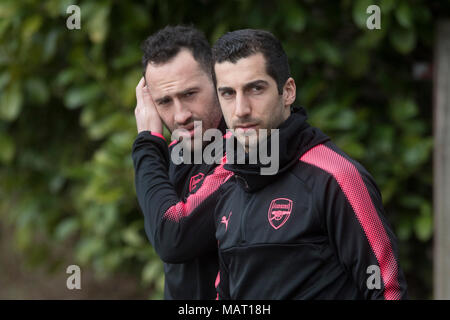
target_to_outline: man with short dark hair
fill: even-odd
[[[168,183],[164,170],[168,165],[168,151],[160,138],[156,139],[150,132],[143,133],[142,137],[153,139],[153,147],[142,145],[138,137],[133,148],[139,201],[146,217],[146,231],[159,254],[167,254],[171,262],[184,262],[214,251],[214,246],[219,245],[220,275],[215,282],[221,299],[397,299],[406,297],[406,284],[398,262],[398,251],[395,237],[385,217],[380,193],[369,173],[358,163],[350,158],[333,144],[327,136],[307,123],[305,110],[291,110],[295,99],[295,82],[290,76],[287,58],[278,40],[269,32],[247,29],[229,33],[220,38],[213,48],[217,91],[225,120],[235,134],[228,141],[236,139],[246,150],[246,164],[239,164],[231,155],[227,165],[220,164],[210,171],[197,191],[189,195],[185,201],[179,201]],[[273,175],[261,175],[263,168],[269,165],[258,158],[256,164],[248,162],[251,151],[277,138],[278,152],[279,170]],[[156,81],[154,86],[164,94],[148,94],[147,100],[138,96],[138,108],[151,112],[150,101],[158,96],[169,103],[180,104],[184,96],[172,82]],[[179,297],[198,298],[202,297],[183,294],[183,290],[192,291],[194,283],[207,287],[213,273],[202,279],[200,264],[195,264],[194,271],[185,272],[184,280],[193,273],[195,282],[182,281],[179,275],[173,285]],[[264,139],[263,129],[277,129],[275,133]],[[161,207],[158,202],[169,197],[173,199]],[[141,118],[137,109],[138,128],[141,119],[153,119],[147,115]],[[168,62],[181,67],[176,57]],[[210,235],[215,225],[217,241]],[[215,214],[198,214],[207,209]],[[194,127],[187,138],[193,137]]]
[[[227,33],[214,44],[213,53],[216,84],[221,108],[228,127],[234,131],[235,137],[248,152],[275,138],[279,146],[279,171],[274,175],[261,175],[263,163],[227,164],[223,167],[234,173],[231,179],[234,183],[223,189],[215,211],[216,235],[219,244],[220,276],[218,291],[221,299],[400,299],[406,297],[406,283],[398,261],[397,240],[384,214],[380,192],[370,174],[358,163],[334,145],[326,135],[306,122],[307,116],[305,110],[290,110],[296,98],[296,87],[294,79],[290,77],[288,60],[278,40],[270,32],[247,29]],[[278,129],[278,134],[271,134],[267,140],[261,140],[262,129]]]
[[[143,58],[144,76],[136,88],[137,105],[135,111],[138,135],[133,145],[132,157],[135,169],[135,182],[138,201],[144,215],[146,234],[158,254],[164,262],[165,282],[164,295],[166,299],[212,299],[216,297],[214,283],[218,270],[217,244],[214,237],[213,214],[209,211],[208,203],[215,203],[218,191],[228,174],[220,165],[203,163],[174,165],[169,155],[178,144],[185,144],[187,152],[195,152],[197,147],[204,148],[205,144],[196,140],[197,135],[202,135],[207,129],[218,128],[224,133],[225,129],[211,74],[212,61],[209,43],[201,32],[191,27],[181,26],[169,26],[150,36],[143,45]],[[163,122],[171,132],[181,131],[179,138],[168,147],[163,135]],[[200,238],[194,232],[194,240],[189,242],[183,234],[195,228],[209,230]]]

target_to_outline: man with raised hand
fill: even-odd
[[[325,134],[308,124],[305,110],[290,110],[296,98],[296,84],[290,73],[287,57],[279,41],[270,32],[247,29],[227,33],[218,40],[213,47],[214,66],[217,91],[222,111],[228,127],[234,131],[235,139],[246,149],[246,157],[269,140],[277,139],[278,148],[272,149],[278,156],[278,172],[271,175],[261,174],[266,165],[258,159],[256,164],[229,163],[224,166],[235,174],[231,179],[237,183],[231,188],[225,188],[217,204],[215,213],[216,235],[219,244],[220,276],[218,280],[218,291],[220,299],[400,299],[406,297],[406,283],[398,261],[397,240],[385,216],[380,192],[370,174],[358,163],[333,144]],[[269,130],[267,139],[262,139],[264,130]]]
[[[169,26],[150,36],[143,44],[143,60],[144,76],[136,87],[137,105],[135,111],[138,135],[133,145],[132,155],[135,171],[135,183],[138,201],[144,215],[146,234],[158,254],[164,262],[165,282],[164,299],[214,299],[216,295],[214,284],[218,271],[217,244],[214,237],[214,228],[213,213],[210,209],[215,203],[219,189],[231,174],[215,163],[207,164],[203,161],[193,164],[182,163],[175,166],[172,156],[174,149],[183,144],[180,150],[186,154],[176,154],[175,158],[201,152],[206,147],[201,138],[205,131],[212,128],[220,129],[220,140],[226,130],[218,102],[212,77],[212,61],[210,45],[202,33],[192,27],[180,26]],[[178,138],[168,147],[163,135],[163,123],[172,133],[179,132]],[[194,239],[187,239],[183,234],[192,232]]]

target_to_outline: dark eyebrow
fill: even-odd
[[[176,94],[177,95],[183,95],[188,93],[192,91],[198,91],[199,89],[199,87],[193,87],[186,89]]]
[[[169,99],[169,100],[171,99],[170,96],[164,96],[160,98],[159,98],[153,101],[157,104],[159,104],[163,101]]]
[[[268,84],[268,82],[264,80],[257,80],[253,81],[244,85],[244,91],[245,91],[251,88],[262,85],[265,86],[269,85]]]
[[[268,84],[268,82],[264,80],[257,80],[253,81],[244,85],[244,90],[247,90],[251,88],[259,85],[263,85],[267,86]],[[217,89],[219,92],[228,91],[234,91],[234,89],[230,87],[220,87]]]
[[[198,91],[199,89],[199,87],[192,87],[187,89],[186,89],[180,92],[176,93],[177,96],[181,96],[189,92],[194,91]],[[170,101],[171,97],[166,95],[160,98],[154,100],[156,104],[157,103],[158,104],[163,101],[169,99]]]
[[[220,87],[217,89],[219,92],[230,91],[234,91],[234,89],[230,87]]]

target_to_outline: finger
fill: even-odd
[[[146,81],[145,77],[144,77],[140,80],[143,81],[141,88],[142,102],[142,106],[151,109],[152,111],[156,111],[156,104],[155,104],[149,89],[149,87]]]
[[[153,100],[152,96],[148,87],[149,86],[144,86],[142,89],[142,94],[144,103],[146,107],[155,108],[155,104]]]
[[[156,111],[156,106],[152,97],[150,93],[148,92],[143,94],[143,98],[145,107],[149,109],[149,110]]]
[[[145,81],[143,77],[142,77],[138,84],[136,88],[136,97],[138,106],[143,104],[144,102],[143,94],[142,89]]]
[[[146,86],[144,77],[141,77],[141,78],[137,86],[136,85],[136,90],[141,89],[145,86]]]
[[[150,93],[150,91],[148,87],[147,86],[143,86],[145,87],[142,87],[142,92],[145,93]]]

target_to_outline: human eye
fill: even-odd
[[[261,93],[263,91],[264,87],[260,85],[256,85],[251,88],[251,92],[257,94]]]
[[[171,100],[169,98],[165,98],[160,100],[159,100],[157,104],[160,106],[165,106],[169,105],[169,104]]]
[[[226,99],[231,98],[234,94],[235,93],[231,90],[225,90],[221,91],[221,96]]]
[[[189,91],[185,93],[184,96],[185,97],[187,98],[192,97],[198,92],[196,91]]]

